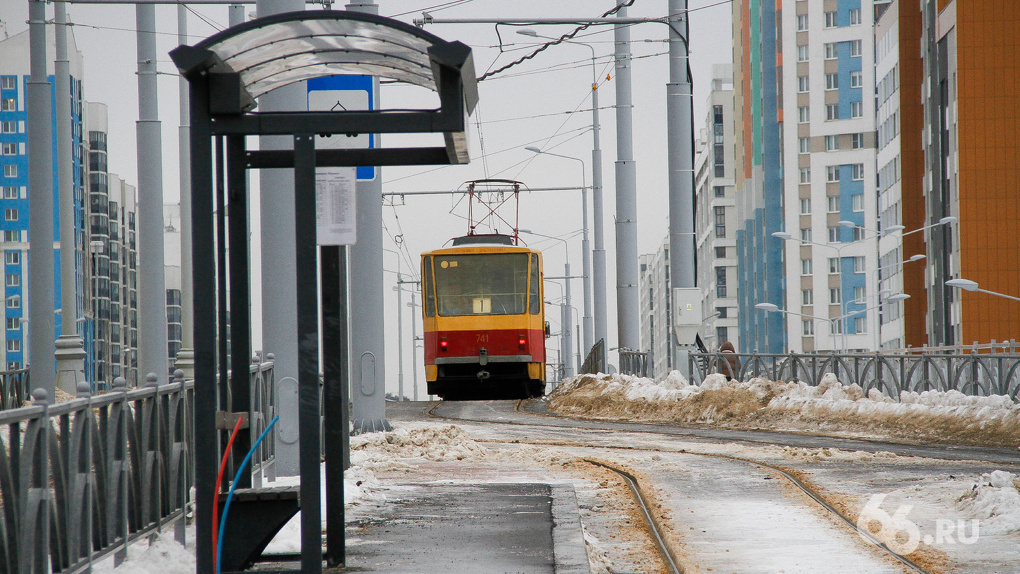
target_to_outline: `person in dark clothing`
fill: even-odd
[[[733,345],[730,341],[725,341],[720,348],[720,353],[724,354],[718,365],[720,373],[727,376],[730,379],[735,379],[739,373],[739,360],[735,353],[735,349]]]

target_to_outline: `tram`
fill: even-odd
[[[539,251],[521,245],[514,226],[514,234],[477,234],[471,225],[468,235],[452,239],[452,246],[423,253],[421,257],[423,299],[424,361],[428,393],[449,400],[511,399],[536,397],[544,395],[546,370],[544,300],[542,277],[542,256]]]

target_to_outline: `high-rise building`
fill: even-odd
[[[695,163],[695,233],[697,248],[697,284],[701,290],[703,323],[699,334],[708,349],[717,348],[728,340],[740,349],[737,321],[737,277],[736,254],[737,216],[734,178],[737,168],[734,156],[733,67],[729,65],[715,65],[713,69],[712,87],[707,104],[707,116],[696,146],[697,152]]]
[[[108,173],[107,160],[108,121],[106,104],[86,103],[86,125],[89,157],[88,166],[89,196],[87,253],[89,261],[86,324],[94,342],[94,352],[90,354],[92,378],[104,388],[110,386],[115,378],[123,376],[131,385],[137,384],[137,326],[131,327],[130,318],[137,315],[136,290],[134,272],[136,261],[133,228],[137,206],[136,189],[114,174]]]
[[[669,241],[667,236],[655,254],[639,255],[639,295],[640,315],[639,322],[641,349],[647,356],[647,374],[657,380],[664,378],[673,368],[673,336],[670,319],[669,258]]]
[[[958,221],[948,226],[934,226],[926,233],[928,281],[911,287],[927,290],[926,327],[930,346],[960,345],[1016,339],[1020,330],[1020,303],[985,293],[948,289],[943,282],[956,277],[978,282],[979,288],[1020,298],[1020,244],[1016,239],[1016,222],[1020,212],[1020,173],[1016,167],[1020,162],[1020,92],[1014,84],[1020,67],[1020,43],[1015,32],[1020,21],[1020,4],[1004,1],[921,0],[919,14],[911,14],[909,20],[919,25],[919,45],[899,43],[901,55],[921,54],[923,116],[920,130],[922,187],[925,222],[930,225],[945,217],[958,217]],[[899,15],[919,9],[914,2],[900,2]],[[919,317],[908,317],[908,321],[919,321]]]
[[[182,328],[181,273],[182,256],[181,251],[180,204],[165,204],[164,209],[164,261],[168,334],[168,354],[169,364],[173,365],[178,352],[182,346],[183,333]]]
[[[0,161],[2,165],[0,206],[4,214],[0,227],[3,233],[1,248],[4,253],[4,328],[0,337],[3,341],[1,364],[7,369],[20,368],[26,365],[28,339],[26,329],[27,289],[28,260],[30,256],[28,240],[29,218],[26,91],[29,74],[29,32],[25,32],[0,40]],[[61,279],[59,249],[55,250],[54,309],[59,308],[61,289],[73,289],[78,293],[76,310],[61,309],[55,318],[56,335],[61,336],[65,325],[73,332],[76,322],[83,320],[85,304],[81,287],[85,280],[83,247],[84,237],[84,163],[82,77],[82,56],[75,44],[73,34],[68,34],[68,47],[70,78],[70,93],[62,96],[71,98],[70,117],[58,118],[56,113],[55,84],[51,60],[47,73],[51,87],[51,127],[56,152],[71,149],[72,161],[76,258],[76,285],[63,285]],[[54,156],[53,166],[54,221],[59,219],[58,156]],[[57,122],[70,122],[70,147],[57,142]],[[46,39],[50,55],[56,52],[53,26],[47,28]],[[91,354],[93,342],[87,333],[84,338],[86,353]],[[54,242],[61,240],[59,226],[54,225]]]

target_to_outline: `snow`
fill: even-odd
[[[616,420],[653,420],[690,423],[717,424],[741,428],[769,428],[779,430],[808,430],[917,441],[938,441],[999,447],[1020,445],[1020,403],[1007,396],[969,396],[954,390],[947,391],[901,392],[898,401],[872,388],[866,394],[858,384],[843,385],[829,372],[816,387],[799,381],[774,381],[758,377],[745,381],[730,380],[722,374],[711,374],[699,385],[691,384],[678,372],[674,371],[661,381],[626,375],[584,375],[565,380],[549,397],[550,409],[568,415],[578,415]]]
[[[965,492],[958,500],[957,507],[960,511],[980,520],[980,531],[982,535],[1004,535],[1020,532],[1020,477],[1006,471],[996,470],[981,475],[980,480],[974,484],[970,491]]]

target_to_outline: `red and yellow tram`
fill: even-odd
[[[423,316],[424,320],[424,359],[428,393],[446,399],[480,399],[525,398],[541,396],[545,389],[545,330],[541,255],[539,251],[516,245],[513,236],[494,234],[490,235],[470,235],[453,239],[453,247],[422,253]]]

